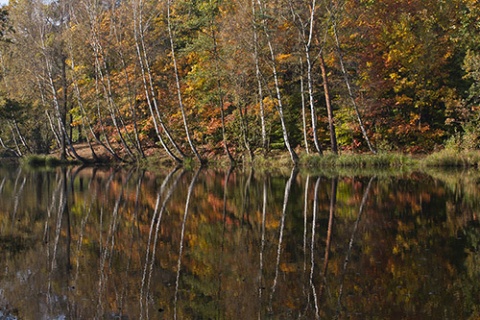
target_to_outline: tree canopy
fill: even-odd
[[[147,149],[158,148],[177,163],[195,157],[201,162],[213,156],[225,154],[233,161],[245,155],[251,157],[277,149],[289,151],[293,162],[298,161],[297,152],[374,152],[378,151],[429,152],[441,148],[447,139],[466,132],[478,137],[480,78],[480,4],[471,0],[427,1],[282,0],[278,1],[250,0],[163,0],[102,0],[12,0],[0,12],[0,68],[1,121],[4,128],[15,128],[0,132],[4,148],[15,149],[19,155],[63,149],[62,158],[70,154],[76,158],[75,144],[81,142],[90,145],[99,145],[119,161],[136,161],[144,157]]]

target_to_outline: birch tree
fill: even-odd
[[[257,0],[258,5],[260,14],[262,17],[262,25],[269,51],[270,55],[270,61],[272,73],[274,79],[275,91],[277,102],[277,108],[279,115],[282,129],[282,133],[285,145],[288,151],[292,161],[294,165],[298,164],[299,160],[298,156],[293,148],[290,143],[287,128],[285,121],[283,104],[283,100],[280,87],[279,76],[277,71],[276,60],[276,56],[275,52],[270,36],[269,25],[267,19],[267,15],[265,3],[262,2],[262,0]]]
[[[133,26],[133,30],[137,57],[141,73],[141,77],[146,101],[149,109],[156,134],[162,146],[169,156],[178,163],[182,163],[185,155],[173,137],[164,121],[164,117],[160,111],[158,101],[153,82],[153,74],[151,68],[151,63],[147,53],[147,49],[145,38],[145,32],[149,27],[148,23],[147,26],[144,21],[145,1],[141,0],[132,0]],[[173,152],[167,144],[161,133],[162,132],[166,135],[168,140],[178,155]],[[156,11],[151,7],[147,7],[154,11],[154,16]]]

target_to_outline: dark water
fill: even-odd
[[[286,176],[237,171],[166,172],[162,175],[139,171],[121,171],[110,169],[59,169],[55,171],[38,172],[17,168],[2,168],[0,172],[0,319],[86,319],[316,319],[475,319],[480,315],[479,188],[480,175],[473,173],[424,174],[418,173],[394,177],[388,176],[317,177],[293,172]]]

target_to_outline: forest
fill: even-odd
[[[480,3],[475,0],[234,0],[11,0],[0,11],[0,140],[2,156],[23,157],[32,154],[48,154],[57,150],[63,160],[70,157],[86,161],[77,151],[78,145],[90,149],[92,160],[98,160],[98,147],[120,162],[137,162],[153,154],[177,163],[193,161],[203,164],[216,157],[223,157],[231,162],[284,152],[295,165],[304,154],[400,152],[410,154],[428,154],[442,149],[451,141],[471,150],[478,148],[480,105]]]

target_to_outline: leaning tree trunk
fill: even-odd
[[[371,143],[364,125],[353,91],[348,74],[345,67],[343,56],[343,54],[341,50],[339,38],[338,34],[336,18],[332,11],[331,18],[333,29],[336,46],[338,56],[340,64],[342,74],[347,88],[348,94],[354,109],[363,137],[365,140],[370,151],[375,154],[377,153],[375,149]]]
[[[32,153],[31,149],[28,145],[24,136],[21,132],[17,122],[16,120],[13,120],[13,125],[18,136],[23,146],[24,146],[28,153]]]
[[[93,51],[96,85],[101,84],[106,106],[116,132],[124,149],[131,158],[135,158],[135,157],[120,127],[119,120],[124,129],[125,127],[119,111],[113,98],[112,88],[109,70],[108,71],[106,53],[100,40],[99,29],[100,29],[96,10],[98,4],[94,3],[93,5],[88,7],[88,13],[90,25],[91,37],[89,43]],[[107,136],[105,140],[109,140]]]
[[[336,131],[334,121],[334,114],[333,109],[331,104],[330,93],[329,89],[328,76],[326,70],[325,62],[322,53],[320,53],[319,59],[322,76],[325,100],[326,104],[327,114],[329,125],[329,129],[331,144],[331,149],[334,154],[338,154],[338,146],[336,136]]]
[[[122,64],[125,83],[127,87],[128,95],[128,101],[129,109],[131,113],[131,117],[133,125],[133,129],[135,141],[134,145],[141,158],[145,159],[145,155],[140,141],[139,132],[137,121],[137,115],[135,105],[136,96],[135,92],[132,88],[131,82],[127,68],[127,64],[122,48],[122,40],[119,35],[117,26],[115,18],[113,21],[113,31],[118,48],[117,52],[120,58]],[[112,6],[113,9],[116,6]]]
[[[143,86],[146,99],[156,134],[163,148],[167,153],[169,157],[179,164],[183,162],[185,155],[173,138],[165,124],[159,110],[156,96],[153,84],[153,77],[150,68],[149,60],[147,56],[144,40],[143,25],[140,4],[135,1],[132,2],[133,20],[133,27],[135,46],[136,51],[141,73]],[[161,135],[160,128],[161,128],[173,146],[180,156],[175,155],[170,149]]]
[[[286,126],[283,107],[283,101],[280,89],[280,87],[276,65],[275,53],[271,42],[264,10],[262,6],[261,0],[257,0],[260,9],[260,13],[262,16],[262,23],[266,38],[271,60],[273,77],[274,77],[275,88],[277,100],[277,108],[279,113],[284,141],[286,147],[290,155],[292,161],[294,165],[298,164],[299,160],[298,156],[290,144],[287,127]]]

